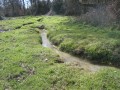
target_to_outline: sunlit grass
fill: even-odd
[[[83,24],[85,23],[80,23],[73,20],[73,18],[63,17],[55,16],[57,17],[46,17],[43,22],[44,23],[45,23],[49,31],[48,35],[51,41],[55,44],[59,46],[61,50],[74,54],[75,54],[79,56],[91,59],[96,62],[106,64],[112,64],[118,66],[120,65],[120,31],[115,30],[113,31],[109,28],[94,27],[94,26]]]
[[[57,41],[61,49],[65,47],[66,46],[65,50],[66,49],[69,53],[70,51],[78,46],[81,48],[79,45],[86,46],[86,42],[88,45],[90,42],[85,35],[81,34],[77,26],[74,27],[74,24],[70,26],[66,26],[61,22],[65,22],[69,21],[68,17],[63,17],[57,16],[51,17],[41,16],[45,19],[41,22],[36,21],[41,17],[23,17],[17,18],[13,20],[0,21],[0,26],[2,26],[2,29],[6,29],[6,30],[10,28],[10,31],[6,32],[0,33],[0,90],[53,90],[104,90],[119,90],[120,86],[120,71],[119,69],[111,68],[104,68],[103,70],[93,73],[85,70],[80,67],[70,66],[72,65],[66,64],[68,65],[64,64],[55,63],[55,60],[59,59],[58,55],[53,51],[51,49],[42,47],[41,42],[42,42],[39,33],[37,33],[38,29],[34,27],[41,25],[39,24],[45,24],[46,28],[50,31],[49,33],[49,37],[50,37],[52,41],[54,39],[56,43]],[[32,24],[23,26],[18,29],[14,29],[17,27],[30,22],[35,22]],[[93,41],[95,36],[93,34],[88,36],[88,37],[92,37]],[[116,43],[113,38],[113,44]],[[91,47],[93,51],[95,47]],[[87,32],[89,30],[86,30],[86,34]],[[117,32],[116,34],[115,38],[117,36]],[[95,44],[100,43],[100,41]],[[78,42],[75,40],[79,40]]]

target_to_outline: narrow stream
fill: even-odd
[[[63,52],[59,50],[53,45],[51,43],[48,39],[47,36],[47,31],[43,29],[43,31],[42,29],[40,33],[42,38],[42,43],[43,47],[50,48],[56,52],[64,62],[64,63],[68,64],[66,63],[75,64],[73,65],[79,66],[85,70],[90,70],[88,71],[94,72],[98,71],[101,67],[102,66],[91,64],[89,61],[81,59],[77,57],[71,55],[67,53]]]
[[[5,32],[5,31],[0,29],[0,33]]]

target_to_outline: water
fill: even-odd
[[[47,31],[43,29],[44,30],[41,30],[40,34],[41,32],[42,42],[43,47],[50,48],[56,52],[60,57],[62,60],[62,62],[63,60],[65,64],[69,64],[81,67],[82,68],[85,70],[92,71],[90,72],[95,72],[99,70],[101,67],[102,66],[95,65],[90,63],[89,61],[82,59],[79,58],[71,55],[67,53],[60,51],[58,48],[51,44],[52,43],[48,40],[47,35],[46,31],[47,33]]]
[[[5,32],[4,30],[0,30],[0,33]]]
[[[50,42],[47,38],[47,34],[45,30],[42,30],[41,33],[42,41],[42,45],[45,47],[52,48],[52,46]]]

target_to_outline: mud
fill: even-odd
[[[82,68],[85,70],[92,71],[90,72],[95,72],[99,70],[99,68],[100,70],[102,66],[96,65],[93,64],[88,61],[89,60],[81,59],[79,58],[64,52],[60,51],[58,48],[51,44],[52,43],[48,40],[47,36],[47,32],[44,28],[43,31],[42,29],[40,33],[42,38],[42,43],[43,47],[51,48],[53,50],[59,55],[61,59],[65,64],[69,64],[81,67]]]

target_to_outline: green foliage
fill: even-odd
[[[73,41],[74,40],[68,39],[66,40],[65,40],[60,44],[60,48],[62,51],[71,52],[73,51],[75,47]],[[68,47],[69,47],[69,48],[68,49]]]
[[[48,17],[45,19],[44,19],[43,23],[46,23],[49,31],[48,36],[53,43],[54,44],[59,46],[61,50],[74,54],[88,58],[92,61],[104,64],[110,64],[118,66],[120,65],[120,55],[119,51],[120,45],[120,31],[115,30],[113,31],[108,28],[104,28],[96,27],[84,24],[84,23],[75,22],[73,19],[74,18],[63,17],[65,18],[60,17],[56,16],[58,17]],[[50,21],[52,22],[49,22]]]
[[[42,17],[21,17],[20,19],[1,21],[0,24],[3,29],[7,29],[11,28],[10,31],[0,33],[0,90],[8,89],[11,90],[55,90],[53,89],[60,90],[60,89],[67,90],[91,90],[89,89],[96,90],[119,90],[120,86],[120,70],[115,68],[110,68],[106,67],[99,71],[94,73],[84,70],[82,67],[72,66],[69,64],[63,64],[55,63],[55,60],[59,59],[58,55],[54,52],[51,49],[42,47],[41,42],[42,42],[40,37],[38,33],[38,29],[36,28],[35,27],[42,23],[36,20]],[[85,35],[83,35],[84,31],[81,30],[81,34],[79,35],[78,31],[79,31],[76,27],[77,25],[69,27],[65,27],[63,22],[70,21],[65,17],[61,17],[57,16],[51,17],[41,16],[45,19],[41,22],[45,24],[46,22],[46,25],[49,31],[49,36],[50,38],[59,42],[61,48],[63,47],[65,51],[72,52],[69,50],[74,50],[77,46],[82,45],[79,47],[82,47],[90,42]],[[33,24],[25,25],[18,29],[15,29],[15,28],[29,22],[34,22]],[[96,42],[96,47],[94,48],[85,47],[89,49],[94,52],[94,51],[98,46]],[[78,35],[80,40],[82,40],[81,42],[75,40],[78,40]],[[58,38],[56,35],[56,40],[54,37],[57,33],[58,34]],[[111,45],[113,46],[115,42],[114,43],[114,39]],[[60,42],[60,38],[63,38],[63,41],[61,41]],[[87,36],[89,37],[93,37],[93,41],[94,36]],[[84,28],[83,24],[82,27],[80,28]],[[54,30],[58,29],[58,31]],[[85,31],[88,32],[88,30]],[[76,43],[73,42],[76,41]],[[25,22],[20,22],[23,21]],[[68,34],[65,33],[67,32]]]

